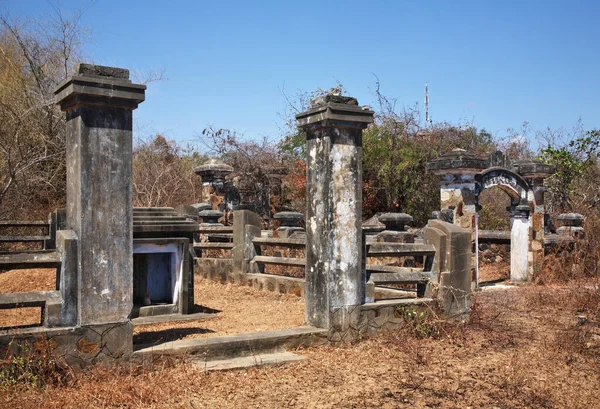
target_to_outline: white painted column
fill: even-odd
[[[516,283],[529,281],[528,257],[529,249],[529,235],[531,224],[528,212],[522,212],[516,211],[511,216],[511,272],[510,270],[511,281]]]

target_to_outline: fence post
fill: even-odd
[[[256,254],[253,242],[254,237],[261,237],[261,227],[262,221],[259,215],[249,210],[234,210],[233,223],[233,242],[232,257],[234,261],[234,271],[245,274],[250,272],[250,263]]]

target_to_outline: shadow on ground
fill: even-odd
[[[186,328],[175,328],[150,332],[144,332],[134,335],[133,340],[133,345],[151,344],[155,344],[172,341],[184,338],[187,336],[197,334],[214,333],[215,331],[205,328],[190,327]]]

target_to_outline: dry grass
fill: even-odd
[[[50,291],[56,289],[56,269],[23,269],[19,270],[12,270],[4,272],[0,272],[0,293],[32,292],[41,291]]]
[[[41,291],[50,291],[56,289],[56,269],[24,269],[22,270],[12,270],[0,274],[0,293],[34,292]],[[41,317],[41,308],[37,307],[32,307],[28,308],[21,308],[0,310],[0,328],[17,327],[22,326],[39,325]]]
[[[291,295],[260,291],[253,288],[230,285],[224,285],[196,277],[195,284],[195,301],[199,308],[211,311],[220,311],[214,319],[176,323],[168,323],[136,327],[134,337],[134,343],[148,343],[169,341],[174,339],[210,337],[296,327],[304,324],[304,302],[302,298]]]
[[[268,367],[206,374],[192,362],[183,362],[172,367],[145,369],[130,367],[115,369],[96,367],[81,374],[66,386],[49,385],[43,388],[20,386],[0,391],[0,407],[13,408],[165,408],[391,408],[408,407],[473,408],[486,407],[509,408],[600,408],[600,314],[600,294],[594,281],[581,281],[563,286],[526,286],[508,290],[485,291],[475,295],[471,323],[447,326],[442,337],[418,339],[409,328],[369,339],[351,347],[327,346],[298,351],[310,359],[281,367]],[[224,286],[210,283],[224,291],[245,292],[245,288]]]

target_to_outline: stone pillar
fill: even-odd
[[[406,231],[406,225],[407,225],[413,222],[413,217],[405,213],[385,213],[378,217],[378,220],[385,225],[385,230],[379,233],[376,238],[377,242],[414,243],[415,235],[414,233]]]
[[[202,200],[208,201],[211,205],[213,210],[217,210],[226,211],[226,198],[225,187],[226,183],[225,178],[233,172],[233,167],[213,158],[194,169],[194,172],[202,177]]]
[[[583,225],[584,221],[584,216],[580,214],[576,213],[566,213],[558,215],[557,220],[563,224],[557,230],[558,235],[569,235],[576,239],[584,239],[584,229]]]
[[[487,167],[487,163],[485,159],[478,158],[464,149],[457,148],[433,160],[427,165],[427,169],[431,171],[435,174],[441,176],[440,187],[440,198],[441,210],[453,209],[454,214],[454,223],[473,232],[475,225],[476,203],[475,201],[476,187],[475,175]]]
[[[471,232],[456,225],[437,220],[430,220],[425,230],[427,236],[436,247],[440,263],[433,268],[440,270],[439,277],[437,298],[442,309],[446,315],[455,319],[464,320],[468,317],[471,302],[470,297],[472,285],[471,272]]]
[[[360,308],[365,296],[365,272],[362,266],[363,240],[361,231],[362,203],[362,132],[373,120],[373,111],[360,107],[356,98],[328,95],[314,100],[311,109],[296,116],[299,127],[307,134],[307,166],[306,257],[306,322],[310,325],[329,329],[329,340],[350,342],[356,339]]]
[[[280,238],[289,238],[293,233],[298,232],[304,232],[304,228],[300,227],[298,224],[304,220],[304,215],[301,213],[293,211],[282,211],[273,215],[273,219],[279,221],[280,225],[277,231]]]
[[[512,282],[526,282],[530,281],[533,271],[530,267],[529,236],[530,234],[531,220],[529,216],[529,207],[525,205],[516,206],[516,208],[511,215],[511,264],[510,273]]]
[[[552,175],[555,171],[554,167],[537,160],[525,160],[521,161],[516,161],[512,166],[515,171],[527,182],[530,187],[528,194],[527,200],[530,204],[529,215],[529,232],[528,277],[530,279],[539,274],[543,274],[544,254],[545,216],[545,208],[544,199],[545,189],[544,182],[546,178]],[[511,279],[514,276],[511,271]],[[511,242],[511,253],[513,247]],[[512,272],[512,260],[511,262],[511,270]]]
[[[476,186],[475,176],[487,167],[488,162],[463,149],[457,148],[429,162],[426,168],[435,174],[441,176],[440,185],[440,215],[452,211],[452,219],[454,224],[470,231],[474,238],[477,229],[478,217],[477,219]],[[474,278],[473,285],[477,286],[478,274],[477,252],[473,252],[471,263]]]
[[[260,251],[260,247],[253,244],[253,238],[261,236],[261,227],[262,221],[259,215],[249,210],[235,210],[233,224],[233,242],[232,255],[235,271],[243,274],[250,273],[250,264],[255,255],[257,255],[257,250]]]
[[[111,330],[121,324],[127,325],[132,308],[133,282],[132,191],[132,112],[144,99],[146,86],[130,83],[129,70],[85,64],[78,64],[73,75],[60,85],[55,93],[57,102],[67,117],[67,227],[75,232],[78,239],[78,325],[83,326],[103,326]],[[106,330],[99,331],[107,344],[110,338]],[[120,328],[123,333],[131,333],[130,323],[128,328]],[[130,337],[128,349],[132,348]]]

